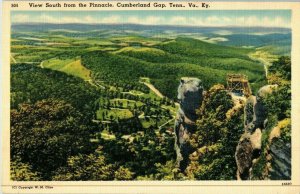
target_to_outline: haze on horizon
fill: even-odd
[[[291,22],[291,12],[288,10],[222,10],[196,11],[187,10],[181,11],[155,11],[150,11],[72,11],[65,11],[61,12],[57,11],[37,11],[33,12],[29,11],[12,11],[11,16],[11,20],[12,24],[33,23],[43,23],[64,24],[69,23],[92,24],[128,24],[151,25],[167,25],[190,26],[224,27],[226,26],[239,27],[273,27],[290,28]]]

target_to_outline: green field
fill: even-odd
[[[143,103],[139,101],[130,100],[126,99],[114,99],[110,100],[111,104],[115,104],[115,106],[118,106],[122,108],[131,108],[140,107],[145,103]]]
[[[77,58],[73,59],[67,59],[63,60],[55,58],[49,60],[47,60],[41,63],[43,67],[59,71],[64,72],[71,75],[82,78],[82,79],[87,80],[91,79],[90,74],[91,74],[90,70],[89,70],[81,64],[81,60]]]
[[[110,109],[99,110],[95,113],[97,114],[97,119],[102,120],[119,120],[132,118],[133,116],[132,112],[128,109],[119,109],[114,108]]]

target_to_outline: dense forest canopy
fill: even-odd
[[[164,31],[180,27],[154,27],[134,25],[111,26],[82,25],[79,30],[77,25],[67,24],[63,30],[59,24],[37,26],[33,24],[13,26],[11,46],[11,179],[19,181],[48,181],[146,180],[236,180],[236,164],[234,158],[234,152],[243,128],[243,106],[236,106],[226,88],[226,77],[230,72],[247,75],[254,95],[259,88],[267,83],[279,85],[278,90],[266,99],[270,127],[283,120],[290,117],[291,111],[290,104],[291,90],[290,84],[291,76],[290,57],[278,57],[279,54],[288,53],[287,45],[290,35],[246,35],[243,29],[232,29],[238,34],[228,35],[228,42],[210,42],[198,39],[195,35],[201,31],[209,34],[208,38],[214,38],[213,31],[219,28],[196,29],[185,27],[170,35]],[[196,130],[191,139],[191,146],[198,152],[189,156],[191,160],[185,172],[180,171],[176,162],[176,154],[174,148],[174,126],[179,105],[177,101],[177,91],[181,77],[195,77],[201,79],[205,91],[201,105],[197,112]],[[290,125],[285,125],[284,141],[290,141]],[[275,37],[280,37],[284,47],[271,44]],[[247,41],[243,40],[245,36],[251,37],[254,45],[248,47],[244,45]],[[254,170],[263,168],[263,161]],[[186,35],[187,31],[191,31],[193,36]],[[158,38],[155,29],[162,34]],[[267,29],[251,29],[259,32]],[[264,66],[268,69],[268,78]],[[268,61],[267,67],[264,61]]]
[[[220,83],[225,84],[225,78],[228,73],[245,73],[253,84],[254,91],[263,84],[264,77],[263,76],[264,69],[262,65],[250,59],[247,54],[252,51],[248,49],[241,49],[232,47],[220,46],[207,43],[198,40],[187,38],[178,38],[169,42],[159,44],[153,48],[140,48],[128,47],[119,51],[111,53],[100,51],[94,51],[83,55],[82,59],[85,66],[93,71],[96,79],[103,80],[110,80],[116,82],[128,82],[128,80],[136,81],[141,77],[150,77],[153,83],[163,94],[172,99],[176,99],[176,90],[172,89],[177,87],[179,78],[187,76],[194,77],[200,77],[203,82],[205,87],[208,88],[215,84]],[[258,83],[256,86],[254,83]]]

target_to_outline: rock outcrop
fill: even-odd
[[[291,178],[291,145],[290,143],[286,143],[282,140],[280,139],[276,139],[272,141],[272,142],[269,149],[270,155],[270,161],[271,167],[269,175],[269,178],[273,180],[290,180]]]
[[[262,130],[264,128],[267,121],[266,122],[266,117],[267,117],[265,108],[263,104],[263,101],[265,97],[277,88],[277,85],[266,85],[259,89],[256,96],[251,96],[247,99],[245,109],[245,132],[250,132],[250,133],[254,132],[257,128],[261,128]]]
[[[287,140],[284,140],[283,136],[285,136],[282,131],[286,128],[291,124],[291,120],[289,119],[285,119],[278,122],[277,126],[274,127],[271,131],[269,136],[268,143],[267,151],[268,155],[267,159],[269,168],[269,178],[273,180],[290,180],[291,178],[291,142]]]
[[[262,134],[263,134],[268,121],[267,119],[266,108],[264,105],[264,99],[276,89],[278,85],[266,85],[258,91],[256,96],[251,96],[247,99],[244,111],[245,116],[244,125],[244,133],[241,137],[237,147],[235,156],[238,169],[237,172],[237,178],[242,180],[255,179],[259,179],[263,177],[254,177],[251,173],[253,165],[262,154],[267,155],[263,157],[265,157],[270,161],[269,164],[266,164],[266,171],[268,171],[268,167],[274,166],[277,170],[270,171],[270,175],[266,175],[263,179],[275,179],[276,175],[276,172],[281,174],[277,178],[280,177],[283,179],[288,176],[290,171],[289,167],[290,163],[283,158],[286,157],[290,162],[290,150],[289,145],[283,146],[287,149],[279,151],[280,146],[269,141],[270,148],[262,150]],[[284,170],[278,170],[277,166],[284,167]],[[271,158],[275,158],[272,160],[273,166],[271,163]]]
[[[249,172],[252,166],[253,160],[259,156],[261,149],[261,143],[262,133],[260,128],[257,128],[253,134],[246,132],[242,135],[240,139],[237,147],[235,156],[238,169],[237,174],[237,179],[240,180],[247,180],[249,177]]]
[[[177,161],[181,171],[185,170],[189,162],[189,156],[193,151],[189,143],[190,136],[194,133],[196,129],[195,122],[197,118],[196,110],[200,107],[203,97],[203,88],[201,80],[194,78],[181,78],[180,84],[178,88],[178,99],[180,103],[180,107],[177,113],[175,124],[175,148],[177,156]]]

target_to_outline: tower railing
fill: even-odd
[[[247,76],[242,74],[228,74],[227,77],[227,90],[231,92],[238,93],[239,93],[245,96],[250,96],[252,92],[250,86]]]

